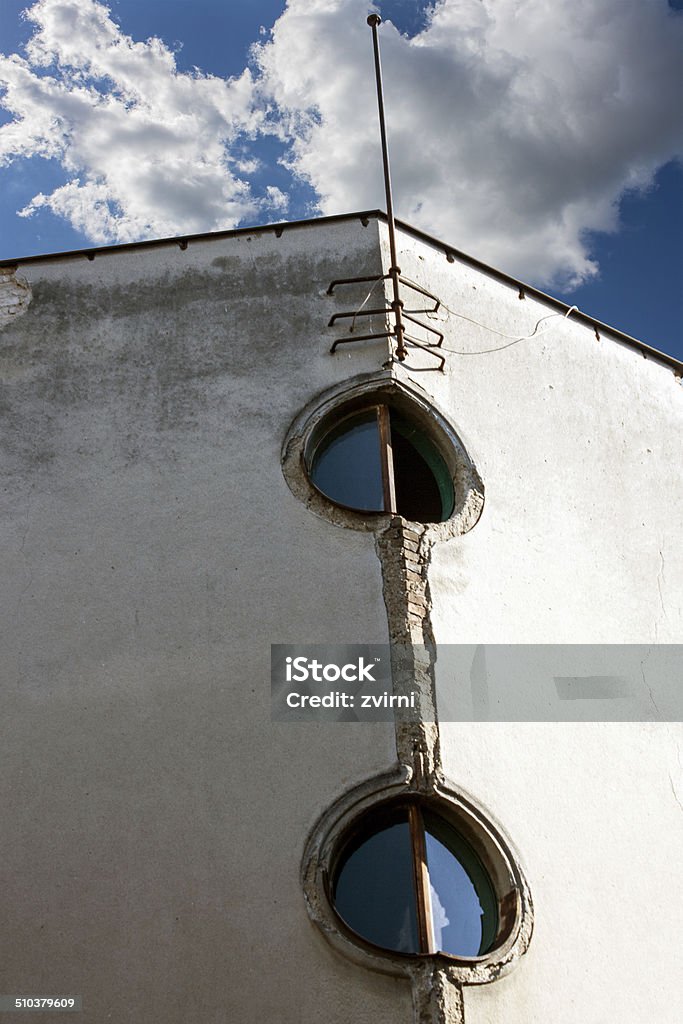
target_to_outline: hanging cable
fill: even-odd
[[[357,316],[358,316],[371,297],[379,282],[384,280],[384,276],[380,275],[376,279],[362,303],[354,313],[349,329],[350,333],[354,331],[355,324]],[[387,310],[388,313],[391,310]]]
[[[569,317],[571,313],[579,311],[578,306],[572,305],[564,314],[560,313],[548,314],[537,321],[531,334],[520,336],[511,336],[454,310],[441,301],[440,306],[449,314],[497,335],[503,338],[509,339],[507,344],[483,350],[456,350],[442,345],[443,351],[462,356],[490,354],[504,350],[520,342],[538,337],[546,333],[549,328],[538,331],[539,326],[545,321],[558,317],[565,319]],[[438,316],[435,312],[425,311],[425,315],[430,319],[445,322],[449,318]],[[407,284],[416,285],[410,279],[404,278]]]
[[[463,356],[488,354],[502,351],[522,341],[531,340],[548,332],[549,327],[539,332],[538,328],[544,321],[558,317],[565,319],[573,312],[578,310],[578,306],[571,306],[564,315],[560,313],[546,315],[537,321],[532,334],[513,337],[472,319],[448,309],[448,312],[455,316],[470,322],[502,337],[510,339],[507,344],[484,350],[457,350],[444,347],[444,351]]]

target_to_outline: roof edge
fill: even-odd
[[[299,220],[161,238],[20,257],[0,260],[0,269],[49,260],[65,259],[84,256],[92,261],[96,256],[145,248],[176,245],[183,249],[191,242],[258,234],[273,233],[278,237],[288,230],[359,219],[366,227],[371,218],[387,223],[387,215],[383,210],[375,209]],[[566,314],[573,307],[550,295],[503,272],[403,221],[396,219],[396,226],[401,230],[442,251],[450,261],[457,260],[480,271],[501,282],[519,290],[521,296],[529,295]],[[683,377],[683,362],[674,357],[577,309],[572,313],[572,319],[592,327],[598,336],[600,331],[606,332],[620,341],[641,351],[645,358],[653,358],[673,368],[676,376]]]
[[[521,297],[529,295],[566,314],[573,309],[572,320],[584,323],[594,329],[599,339],[599,332],[603,331],[632,347],[639,349],[645,358],[650,357],[663,362],[673,368],[677,376],[683,376],[683,362],[675,357],[633,337],[546,293],[515,278],[400,220],[396,219],[394,224],[402,230],[443,251],[448,259],[456,259],[474,268],[503,283],[518,289]],[[386,221],[386,215],[380,211],[380,219]]]
[[[92,259],[96,256],[125,251],[173,244],[183,248],[190,242],[257,234],[272,233],[279,237],[285,230],[356,219],[367,224],[371,218],[386,220],[386,215],[380,210],[376,210],[348,213],[291,221],[272,223],[261,225],[173,236],[71,250],[61,251],[0,260],[0,267],[8,267],[45,260],[54,260],[82,256]]]

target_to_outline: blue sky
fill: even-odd
[[[0,258],[384,206],[371,69],[371,47],[364,0],[134,0],[38,0],[31,21],[21,16],[26,0],[0,0],[0,80],[6,84],[0,143]],[[416,226],[679,358],[683,358],[683,131],[680,112],[683,0],[578,0],[569,8],[539,0],[441,0],[432,8],[417,0],[382,0],[382,44],[397,214]]]

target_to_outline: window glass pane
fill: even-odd
[[[397,510],[403,516],[416,522],[437,522],[445,520],[451,515],[454,505],[453,485],[446,463],[434,444],[414,425],[392,410],[390,414],[392,449]]]
[[[493,943],[497,929],[497,903],[491,883],[482,864],[468,843],[444,820],[426,811],[424,815],[427,858],[432,904],[432,915],[435,946],[438,951],[462,957],[470,957],[484,954]]]
[[[382,511],[384,506],[379,434],[376,409],[372,408],[346,418],[323,438],[315,451],[310,472],[313,483],[326,495],[337,503],[362,511]]]
[[[337,877],[334,898],[336,910],[347,924],[362,937],[385,949],[414,954],[419,951],[416,904],[414,889],[412,852],[408,822],[406,818],[378,832],[363,841],[344,862]]]

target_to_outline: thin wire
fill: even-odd
[[[507,344],[484,350],[475,350],[464,351],[448,348],[444,346],[439,346],[443,351],[463,356],[489,354],[502,351],[522,341],[529,340],[548,332],[549,327],[538,333],[539,325],[547,320],[557,317],[568,318],[572,312],[579,311],[578,306],[574,305],[569,308],[565,314],[558,313],[546,315],[538,320],[531,334],[523,336],[511,336],[455,311],[441,301],[440,306],[452,315],[506,339],[510,339]],[[424,311],[426,316],[430,319],[445,323],[447,318],[439,317],[435,312]],[[414,281],[404,278],[407,283],[415,285]]]
[[[523,336],[511,336],[456,312],[444,305],[444,307],[448,312],[457,317],[489,331],[501,337],[510,339],[507,344],[483,350],[457,350],[443,347],[450,353],[464,356],[488,354],[502,351],[522,341],[530,340],[548,332],[548,327],[539,332],[538,328],[544,321],[558,317],[565,319],[573,312],[578,310],[577,306],[570,307],[565,314],[558,313],[546,315],[538,320],[531,334]],[[433,315],[431,319],[440,319]]]
[[[349,330],[350,332],[354,331],[357,316],[360,314],[363,308],[369,300],[378,284],[380,281],[384,280],[384,274],[375,280],[370,290],[361,304],[354,313]]]

